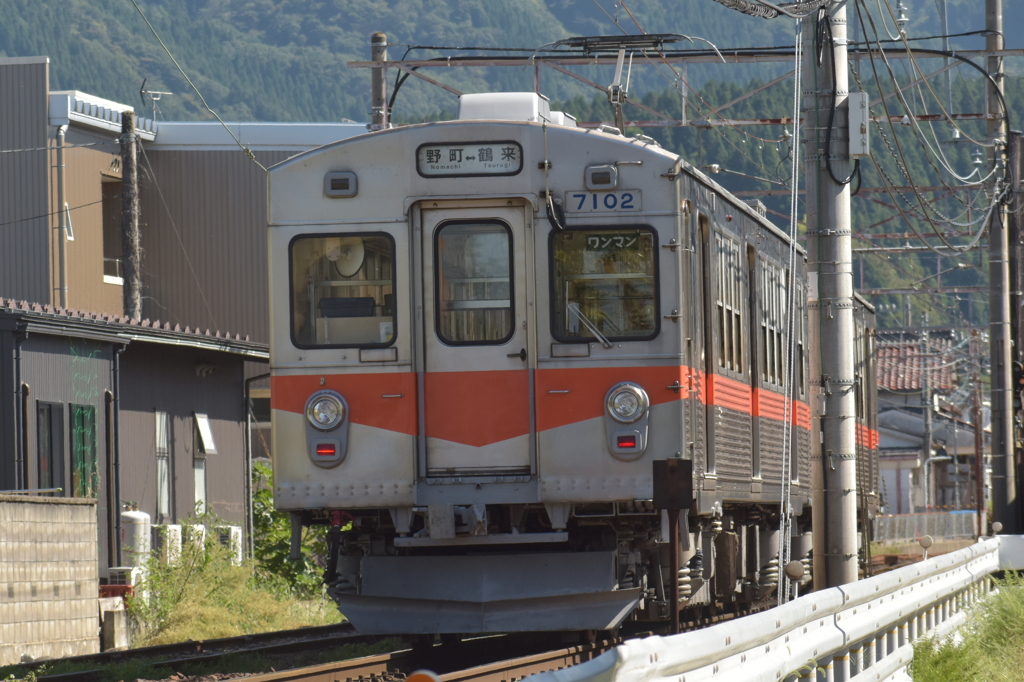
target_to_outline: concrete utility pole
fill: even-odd
[[[850,177],[848,114],[847,19],[845,2],[831,2],[827,12],[804,18],[803,112],[805,149],[810,342],[820,353],[810,352],[814,414],[821,439],[812,435],[812,472],[814,583],[816,589],[835,586],[858,580],[856,457],[856,404],[854,388],[854,298],[850,202],[850,186],[836,181]],[[828,43],[821,46],[819,62],[818,36]],[[832,126],[828,125],[834,107]]]
[[[61,308],[68,308],[68,296],[66,248],[68,228],[67,223],[68,213],[66,205],[65,182],[65,137],[68,126],[62,125],[57,127],[56,140],[57,193],[57,205],[58,216],[57,229],[59,281],[59,292],[58,301]]]
[[[387,107],[387,69],[382,67],[372,67],[371,72],[372,96],[371,129],[376,130],[388,127],[389,113]],[[387,52],[387,39],[385,33],[377,32],[371,35],[371,61],[376,62],[386,62],[388,57]]]
[[[925,492],[925,512],[929,511],[934,504],[932,493],[933,484],[932,459],[933,424],[932,419],[932,402],[931,391],[929,334],[926,330],[921,337],[921,375],[923,422],[922,456],[923,460]],[[926,328],[928,323],[926,314],[923,324]]]
[[[992,413],[993,519],[1002,522],[1005,534],[1017,534],[1021,532],[1017,491],[1015,454],[1013,448],[1012,374],[1012,344],[1009,285],[1009,245],[1005,206],[998,206],[993,214],[989,228],[991,391]],[[986,0],[986,50],[993,51],[1003,50],[1002,0]],[[1000,94],[1003,89],[1003,65],[1001,56],[989,56],[987,68],[996,85],[987,84],[987,109],[989,114],[1004,115]],[[1007,132],[1004,118],[987,120],[988,140],[997,144],[991,150],[990,160],[998,167],[1003,165]],[[992,191],[993,200],[1002,189],[998,173]]]
[[[122,188],[121,192],[122,212],[123,290],[124,314],[134,320],[141,320],[141,279],[140,275],[141,253],[138,219],[139,215],[139,206],[137,180],[137,152],[133,111],[123,111],[121,116],[122,128],[120,143],[122,174]]]
[[[974,463],[973,468],[975,479],[975,506],[977,514],[978,524],[977,532],[979,537],[985,534],[987,528],[986,515],[984,474],[985,470],[983,459],[983,435],[981,427],[981,387],[979,375],[979,355],[980,351],[977,330],[972,330],[970,343],[971,357],[975,359],[972,375],[972,424],[974,432]]]

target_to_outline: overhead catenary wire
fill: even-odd
[[[210,113],[217,119],[247,157],[265,172],[267,168],[258,161],[252,151],[242,143],[230,128],[209,105],[200,91],[177,61],[141,8],[136,0],[131,0],[138,12],[178,71],[197,95],[205,108]]]

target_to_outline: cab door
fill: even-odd
[[[423,293],[424,367],[422,408],[427,476],[519,474],[530,474],[533,460],[531,367],[533,356],[530,332],[527,254],[532,253],[524,207],[425,209],[422,214],[421,248]]]

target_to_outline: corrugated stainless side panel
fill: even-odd
[[[74,496],[71,489],[70,404],[95,407],[96,429],[96,458],[100,484],[97,508],[101,570],[105,570],[107,563],[107,534],[109,508],[107,490],[107,434],[105,418],[106,403],[104,393],[111,389],[111,346],[105,343],[82,339],[32,333],[22,346],[22,379],[30,388],[28,435],[29,449],[25,456],[29,474],[29,487],[37,487],[39,483],[38,451],[38,406],[40,402],[63,404],[63,423],[64,443],[63,462],[65,495]]]
[[[714,409],[715,429],[715,452],[716,472],[719,478],[740,481],[749,481],[752,475],[751,446],[751,417],[740,412],[715,405]]]
[[[784,435],[784,423],[777,420],[763,417],[757,417],[760,442],[761,468],[761,477],[765,482],[776,483],[781,482]]]
[[[144,294],[143,317],[164,320],[190,327],[248,334],[253,341],[269,341],[266,217],[266,173],[240,151],[148,151],[153,173],[140,156],[141,231]],[[265,167],[291,156],[291,152],[255,152],[256,157]]]
[[[799,479],[801,484],[809,486],[811,480],[810,437],[810,430],[800,428],[796,428],[799,453]]]
[[[39,58],[39,63],[6,63],[0,59],[0,150],[11,152],[0,154],[0,297],[20,299],[43,303],[50,303],[50,224],[47,191],[48,160],[46,151],[12,151],[45,149],[47,142],[48,108],[48,64],[46,58]]]
[[[243,433],[244,427],[242,358],[238,357],[164,345],[135,342],[123,354],[121,364],[122,499],[137,502],[141,510],[156,517],[156,410],[169,414],[169,444],[172,481],[172,516],[177,520],[187,518],[195,509],[194,468],[194,412],[207,414],[210,420],[217,452],[206,457],[207,498],[209,510],[227,521],[237,524],[242,522],[245,478]]]

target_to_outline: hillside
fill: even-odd
[[[212,107],[225,119],[295,121],[366,120],[369,108],[367,71],[347,69],[346,61],[368,59],[370,33],[383,30],[390,37],[393,57],[400,57],[405,45],[511,47],[530,48],[573,35],[640,33],[676,32],[706,38],[722,48],[791,44],[794,23],[787,19],[766,20],[745,16],[709,0],[632,0],[627,5],[637,23],[614,0],[250,0],[138,0],[151,22]],[[123,102],[140,103],[139,89],[144,78],[148,88],[176,93],[161,100],[161,118],[181,120],[209,118],[129,0],[0,0],[0,56],[49,55],[53,89],[78,89]],[[498,89],[532,89],[532,74],[522,69],[457,69],[438,77],[463,91],[474,92]],[[453,95],[414,80],[402,89],[401,112],[410,117],[455,106]],[[781,73],[785,65],[691,67],[689,79],[695,88],[710,79],[743,83],[756,76],[766,79]],[[972,0],[951,0],[952,31],[975,30],[983,26],[983,4]],[[912,35],[929,35],[938,30],[932,0],[914,0],[910,14]],[[564,76],[544,72],[541,89],[552,98],[563,99],[587,93],[584,86]],[[639,95],[668,85],[655,69],[637,62],[631,89]],[[1024,22],[1024,3],[1007,2],[1005,22]],[[411,56],[430,57],[441,53],[420,49]],[[610,68],[593,76],[599,81],[610,80]],[[962,49],[978,39],[959,39],[955,44]]]

